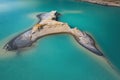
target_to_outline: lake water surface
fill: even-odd
[[[104,6],[93,4],[82,2],[77,2],[73,0],[19,0],[1,0],[0,3],[0,80],[120,80],[119,76],[120,66],[120,58],[119,60],[120,52],[120,35],[119,37],[120,31],[120,8],[116,7],[112,7]],[[48,12],[52,10],[56,10],[62,14],[59,18],[60,21],[68,23],[71,27],[76,27],[81,30],[89,33],[93,36],[100,48],[103,52],[107,58],[107,59],[97,56],[91,52],[82,47],[75,41],[73,37],[67,34],[60,34],[47,36],[39,40],[30,48],[28,48],[22,51],[16,52],[7,52],[2,49],[3,45],[12,38],[16,35],[26,30],[34,25],[38,21],[35,15],[41,12]]]

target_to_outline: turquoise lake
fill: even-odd
[[[83,2],[78,2],[74,0],[0,0],[0,80],[120,80],[120,41],[120,7],[101,6],[101,5],[94,4]],[[16,51],[10,52],[6,51],[2,49],[5,43],[11,39],[18,34],[28,29],[38,22],[38,20],[35,15],[39,14],[41,12],[48,12],[53,10],[57,10],[60,14],[61,12],[61,16],[59,16],[59,20],[62,22],[68,23],[72,28],[76,27],[81,30],[87,32],[94,37],[98,45],[104,54],[107,58],[107,59],[98,56],[87,50],[78,44],[72,36],[67,34],[60,34],[47,36],[40,39],[35,43],[34,43],[32,47],[24,49],[23,51],[15,52]]]

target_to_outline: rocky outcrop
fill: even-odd
[[[76,0],[79,1],[83,1],[92,3],[104,5],[109,6],[115,6],[120,7],[120,0]]]
[[[7,51],[17,50],[22,48],[29,47],[37,40],[42,37],[47,35],[59,33],[67,33],[73,35],[73,36],[80,45],[81,45],[92,52],[100,56],[104,56],[103,55],[100,50],[96,47],[94,39],[88,34],[79,30],[76,28],[70,28],[70,26],[66,23],[60,22],[56,20],[57,18],[57,14],[59,14],[55,11],[52,11],[48,13],[43,13],[39,15],[36,16],[41,20],[34,26],[32,26],[34,27],[22,33],[11,40],[4,46],[4,49],[9,50]]]

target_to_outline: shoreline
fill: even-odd
[[[79,42],[79,38],[78,35],[75,34],[75,33],[73,33],[70,30],[74,30],[74,28],[71,29],[71,28],[69,28],[70,30],[67,30],[65,31],[63,30],[63,31],[57,31],[57,30],[55,30],[56,32],[46,33],[47,34],[39,35],[39,37],[38,36],[33,40],[31,45],[27,46],[28,47],[32,46],[33,43],[35,43],[36,41],[39,40],[40,38],[43,38],[43,37],[49,36],[49,35],[57,35],[57,34],[67,34],[73,37],[76,40],[79,45],[81,45],[83,47],[89,50],[95,54],[99,56],[105,56],[101,53],[101,54],[95,53],[94,50],[92,50],[84,46],[84,45]],[[31,31],[32,28],[28,29],[25,31],[19,34],[20,34],[15,37],[13,39],[12,38],[10,42],[7,43],[5,46],[9,43],[12,44],[12,42],[14,42],[15,39],[20,36],[20,35],[28,32]],[[79,31],[78,29],[75,30]],[[93,46],[95,46],[96,47],[95,44]],[[54,26],[53,29],[54,29]],[[80,31],[80,32],[82,32]],[[40,33],[38,32],[40,34]],[[94,41],[94,42],[96,42]],[[69,27],[69,26],[68,27]],[[64,28],[64,27],[63,27]],[[49,30],[49,29],[48,29]],[[62,29],[61,29],[62,30]],[[44,33],[44,32],[43,32]],[[22,49],[22,48],[21,49]]]
[[[75,1],[82,2],[86,2],[96,4],[106,6],[116,7],[120,7],[120,1],[110,1],[98,0],[77,0]]]
[[[83,47],[97,55],[102,56],[104,56],[104,54],[100,51],[96,45],[95,41],[88,33],[81,31],[80,30],[76,28],[72,28],[66,23],[60,22],[55,19],[57,19],[57,15],[56,11],[50,11],[52,12],[40,14],[36,17],[40,18],[41,22],[40,20],[35,26],[32,26],[34,27],[27,30],[22,33],[21,33],[12,39],[8,42],[7,42],[3,48],[4,49],[8,50],[9,51],[15,50],[19,50],[19,49],[32,46],[32,44],[42,37],[49,35],[57,34],[66,33],[72,35],[79,44]]]

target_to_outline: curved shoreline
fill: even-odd
[[[83,2],[87,2],[95,4],[107,6],[120,7],[120,1],[117,0],[117,1],[112,0],[114,1],[109,1],[105,0],[107,1],[103,0],[77,0],[75,1]]]

